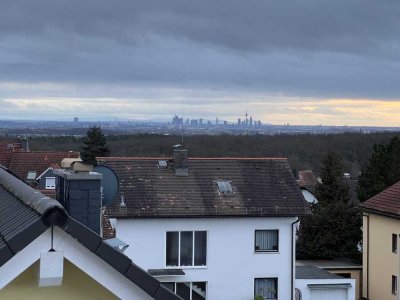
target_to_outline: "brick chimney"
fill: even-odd
[[[174,146],[173,147],[173,158],[175,173],[178,176],[188,176],[188,166],[187,162],[188,156],[188,151],[186,147],[186,146],[179,144]]]
[[[71,216],[97,233],[100,234],[101,202],[101,182],[103,175],[95,172],[91,172],[92,166],[85,165],[80,162],[72,163],[71,169],[61,170],[54,170],[56,177],[56,198],[64,207],[69,214]]]

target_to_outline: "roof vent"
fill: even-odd
[[[124,193],[121,193],[120,206],[120,207],[125,208],[126,208],[126,204],[124,200]]]

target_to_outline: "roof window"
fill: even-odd
[[[217,185],[220,193],[232,193],[232,187],[230,182],[228,181],[217,181]]]
[[[35,180],[37,175],[37,171],[28,171],[26,179],[29,180]]]
[[[163,169],[167,168],[168,164],[167,166],[167,161],[165,160],[159,160],[158,163],[158,167],[161,169]]]

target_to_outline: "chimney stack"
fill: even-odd
[[[179,144],[174,146],[173,147],[173,158],[175,173],[178,176],[188,176],[188,166],[187,162],[188,156],[188,152],[186,146]]]
[[[92,166],[84,164],[80,162],[71,163],[70,169],[60,170],[54,170],[56,177],[56,198],[64,207],[69,214],[71,216],[81,223],[88,227],[100,235],[101,201],[101,182],[103,175],[95,172],[91,172]]]

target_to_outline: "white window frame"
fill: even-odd
[[[56,182],[55,177],[45,177],[45,189],[54,190],[56,185]],[[48,185],[47,180],[54,180],[54,185],[52,186]]]
[[[279,229],[255,229],[254,232],[254,243],[253,247],[254,253],[279,253],[280,245],[280,233]],[[276,231],[277,233],[277,250],[256,250],[256,232],[258,231]]]
[[[166,269],[174,269],[178,268],[182,269],[203,268],[207,268],[208,266],[208,231],[206,230],[169,230],[165,232],[165,236],[164,257],[164,264]],[[192,265],[188,266],[182,266],[181,263],[181,232],[191,232],[193,233],[192,246]],[[178,232],[178,265],[176,266],[168,265],[166,264],[167,246],[167,233],[169,232]],[[206,234],[206,242],[207,240],[206,249],[206,264],[204,265],[194,265],[195,253],[195,232],[205,232]]]
[[[173,291],[176,295],[177,288],[177,284],[180,283],[189,283],[190,285],[190,300],[192,300],[192,296],[193,282],[201,282],[205,283],[206,287],[205,298],[206,300],[208,297],[208,282],[206,281],[196,281],[190,282],[186,281],[178,282],[164,281],[166,282],[161,282],[161,284],[164,283],[170,283],[174,284],[174,289]]]
[[[256,281],[257,279],[261,280],[270,279],[276,279],[276,298],[266,298],[262,295],[260,296],[263,296],[263,299],[270,300],[278,300],[279,298],[279,277],[275,277],[267,276],[265,277],[258,277],[254,278],[253,282],[254,296],[255,297],[257,296],[255,287],[256,285]]]

